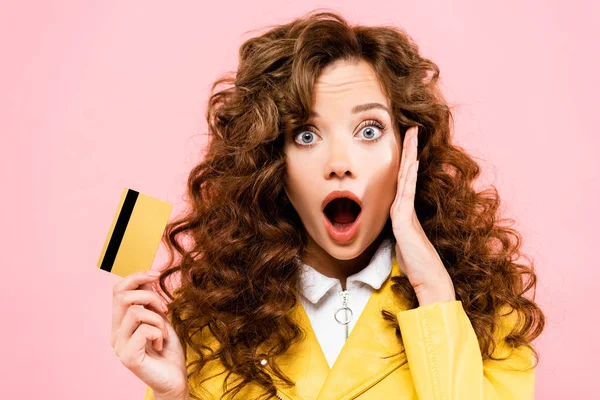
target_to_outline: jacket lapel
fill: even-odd
[[[295,307],[291,311],[291,316],[299,325],[306,335],[303,340],[293,343],[288,351],[287,351],[277,360],[278,366],[283,373],[296,383],[295,387],[288,388],[282,385],[276,383],[279,392],[291,399],[316,400],[322,386],[330,372],[330,368],[320,345],[313,330],[307,314],[298,300]],[[275,377],[270,369],[271,377]]]
[[[391,290],[392,282],[389,277],[379,290],[373,292],[358,320],[330,371],[318,395],[318,400],[336,400],[357,395],[366,390],[402,364],[406,360],[406,356],[391,324],[382,317],[381,310],[385,309],[390,311],[394,314],[405,309],[406,305],[399,301]],[[402,275],[396,258],[393,258],[391,276],[398,276]]]

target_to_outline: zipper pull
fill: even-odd
[[[348,302],[349,294],[348,290],[341,290],[340,294],[342,302],[342,307],[336,310],[334,317],[337,322],[345,327],[345,337],[347,341],[349,334],[349,324],[352,319],[353,315],[352,310],[348,306]]]
[[[353,314],[352,310],[348,306],[349,291],[345,290],[340,292],[341,300],[342,298],[342,306],[335,311],[334,316],[335,319],[339,324],[347,326],[350,322],[352,320]]]
[[[349,336],[349,324],[352,319],[352,311],[348,306],[348,302],[349,294],[348,290],[343,290],[340,294],[342,298],[342,303],[343,307],[340,309],[344,310],[345,320],[344,318],[345,324],[344,322],[345,328],[345,340],[347,340]]]
[[[342,303],[343,307],[347,307],[348,300],[349,294],[348,290],[342,290],[340,293],[340,295],[342,299]]]

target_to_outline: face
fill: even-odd
[[[358,257],[378,236],[388,219],[391,205],[395,197],[400,160],[400,142],[394,130],[390,114],[390,103],[383,91],[374,70],[364,61],[338,61],[325,68],[314,85],[312,116],[303,127],[295,131],[286,133],[285,146],[287,165],[285,189],[308,234],[307,251],[315,253],[324,252],[337,260],[349,260]],[[324,218],[322,203],[329,193],[338,190],[349,190],[363,202],[357,233],[349,240],[341,241],[329,234]],[[377,103],[385,108],[353,109],[357,106]]]

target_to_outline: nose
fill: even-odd
[[[351,176],[353,175],[351,157],[348,150],[350,144],[342,139],[333,139],[330,143],[328,151],[329,151],[329,155],[327,159],[325,171],[325,179],[329,179],[334,176],[343,177],[347,175]]]

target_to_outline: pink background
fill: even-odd
[[[480,160],[485,173],[481,183],[497,185],[505,213],[517,220],[516,226],[524,236],[524,251],[533,257],[539,277],[538,300],[548,317],[547,330],[536,343],[542,356],[537,372],[536,399],[590,398],[597,390],[598,292],[597,226],[598,140],[598,7],[593,1],[506,1],[490,6],[480,1],[291,1],[217,2],[209,7],[200,1],[103,1],[12,1],[0,5],[0,92],[2,207],[4,273],[0,285],[2,310],[0,392],[3,399],[141,399],[145,385],[120,364],[109,343],[112,286],[122,279],[97,269],[96,263],[123,188],[129,187],[175,204],[172,216],[180,210],[188,170],[198,161],[206,127],[204,116],[209,85],[222,73],[236,68],[238,46],[252,34],[243,32],[286,21],[320,5],[339,11],[353,22],[401,25],[420,45],[422,52],[440,65],[445,93],[456,108],[455,141]],[[166,258],[162,246],[153,267],[162,266]]]

